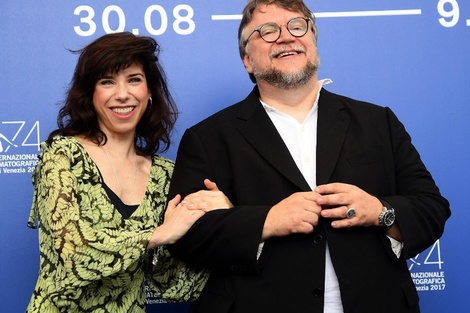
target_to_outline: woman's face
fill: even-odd
[[[93,104],[98,117],[99,127],[107,136],[118,135],[134,135],[137,124],[147,108],[150,95],[144,71],[140,65],[133,65],[122,70],[115,74],[106,75],[97,81],[93,95]]]

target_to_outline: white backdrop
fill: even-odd
[[[26,227],[32,196],[30,173],[37,159],[38,145],[55,126],[56,115],[78,58],[66,49],[78,49],[107,32],[125,30],[155,37],[162,47],[161,59],[169,78],[169,83],[181,113],[173,139],[175,144],[165,155],[174,159],[178,142],[185,128],[214,112],[245,97],[252,86],[239,58],[236,38],[240,15],[246,0],[193,0],[142,0],[138,1],[112,0],[41,0],[2,0],[0,7],[0,232],[0,302],[3,312],[24,312],[32,292],[38,271],[37,232]],[[451,205],[452,213],[444,235],[433,247],[408,262],[421,299],[422,312],[466,312],[470,275],[466,262],[470,257],[470,253],[464,242],[469,234],[470,211],[467,199],[470,149],[469,139],[470,93],[470,3],[466,0],[306,0],[307,5],[317,14],[321,63],[319,78],[330,78],[335,82],[327,87],[331,91],[392,108],[407,128],[424,161]],[[187,305],[150,304],[149,312],[187,312]],[[160,302],[149,293],[149,303]]]

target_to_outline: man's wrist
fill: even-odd
[[[383,206],[383,211],[379,214],[378,219],[379,227],[383,228],[384,230],[388,230],[394,225],[396,217],[395,216],[395,212],[392,206],[388,203],[386,201],[380,200]]]

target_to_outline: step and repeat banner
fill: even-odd
[[[160,56],[181,113],[173,138],[174,144],[165,156],[174,159],[178,143],[184,129],[218,110],[244,98],[253,87],[238,55],[237,30],[245,0],[143,0],[137,1],[99,0],[41,0],[3,0],[0,5],[0,230],[0,300],[2,312],[24,312],[35,284],[39,263],[37,231],[26,228],[32,197],[31,172],[36,164],[39,145],[56,126],[56,116],[78,57],[68,51],[80,48],[103,34],[123,30],[156,38],[163,49]],[[453,312],[468,312],[470,273],[466,264],[470,254],[466,241],[469,234],[470,206],[468,198],[470,167],[470,76],[470,2],[466,0],[337,0],[333,1],[307,0],[307,5],[316,13],[319,32],[318,46],[321,59],[319,78],[331,78],[334,83],[326,87],[331,91],[392,108],[407,128],[424,161],[436,180],[444,196],[449,199],[453,215],[448,222],[444,236],[427,250],[409,261],[409,267],[421,299],[422,312],[430,313]],[[151,290],[147,290],[148,312],[187,312],[189,304],[167,304],[155,297]]]

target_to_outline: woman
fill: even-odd
[[[53,131],[42,145],[38,165],[33,176],[34,192],[32,208],[28,226],[39,227],[40,269],[37,284],[26,312],[145,312],[144,279],[161,297],[170,301],[186,301],[195,299],[207,279],[207,272],[194,270],[170,257],[164,245],[173,243],[181,237],[197,219],[207,211],[216,208],[230,208],[231,204],[212,182],[205,180],[207,191],[200,191],[189,196],[183,201],[177,196],[169,202],[165,215],[166,196],[174,162],[155,154],[168,149],[177,111],[166,84],[164,73],[158,62],[159,47],[152,38],[134,36],[130,33],[117,33],[103,36],[82,49],[65,102],[59,113],[57,130]]]

